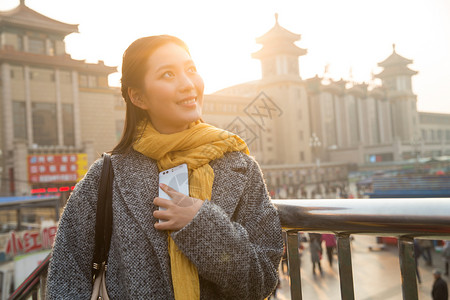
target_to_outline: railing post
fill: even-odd
[[[350,234],[338,234],[337,237],[338,254],[339,268],[340,283],[341,295],[341,300],[354,300],[354,292],[352,270],[351,252],[350,239]]]
[[[399,249],[400,268],[401,270],[402,284],[403,300],[418,300],[418,291],[416,277],[416,263],[414,255],[414,239],[410,237],[401,237],[398,239]]]
[[[290,284],[291,298],[293,300],[302,300],[301,286],[300,265],[300,260],[298,250],[299,249],[298,244],[298,231],[287,231],[287,242],[288,268],[290,280]]]

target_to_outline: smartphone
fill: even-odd
[[[179,192],[188,196],[189,196],[188,170],[187,164],[182,164],[173,168],[163,171],[159,173],[159,183],[165,184]],[[165,193],[160,187],[159,190],[159,197],[166,199],[171,200],[170,196]],[[165,210],[165,208],[159,207],[160,210]],[[164,222],[164,220],[159,220],[160,222]]]

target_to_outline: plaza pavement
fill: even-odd
[[[398,253],[397,247],[393,245],[387,245],[384,250],[376,251],[370,251],[368,247],[376,245],[375,237],[371,236],[367,236],[355,235],[352,244],[352,259],[355,299],[358,300],[402,300],[401,281]],[[319,275],[313,276],[312,271],[312,267],[308,243],[302,243],[304,247],[301,258],[301,267],[302,289],[303,300],[341,300],[337,259],[337,255],[334,256],[334,263],[332,267],[329,266],[324,247],[324,254],[321,261],[323,272],[323,276]],[[440,268],[443,272],[445,265],[440,253],[432,252],[433,260],[433,266],[427,266],[423,258],[419,258],[419,272],[423,283],[418,284],[419,300],[431,299],[431,290],[434,279],[432,273],[435,268]],[[277,297],[272,299],[286,300],[290,299],[290,290],[287,272],[283,273],[280,269],[281,285],[277,293]],[[442,278],[450,284],[449,277],[442,275]]]

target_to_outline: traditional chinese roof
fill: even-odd
[[[24,0],[21,0],[19,6],[11,10],[7,11],[0,11],[0,26],[20,27],[25,29],[40,30],[53,32],[65,35],[67,35],[74,32],[78,32],[78,25],[65,23],[52,19],[37,12],[31,9],[25,5]]]
[[[52,56],[15,51],[14,49],[7,48],[3,49],[0,49],[0,62],[5,61],[11,62],[22,63],[33,65],[39,65],[61,67],[72,68],[82,72],[90,72],[104,74],[109,74],[117,72],[117,67],[107,66],[101,60],[96,64],[87,63],[83,60],[75,60],[71,58],[68,54],[61,56]]]
[[[252,57],[259,59],[277,54],[290,54],[299,56],[307,54],[307,50],[302,48],[297,47],[293,42],[298,41],[302,38],[300,34],[296,34],[291,32],[279,25],[278,20],[278,14],[275,14],[275,24],[273,28],[263,35],[257,38],[256,37],[256,42],[263,45],[262,49],[252,54]]]
[[[395,44],[393,44],[393,53],[387,58],[377,65],[385,69],[374,77],[383,78],[390,77],[400,75],[407,75],[412,76],[417,74],[419,72],[409,69],[408,65],[413,63],[413,60],[405,58],[397,53],[395,49]]]
[[[393,44],[393,53],[387,58],[381,62],[380,62],[377,64],[381,67],[387,67],[395,65],[405,65],[412,64],[413,62],[413,60],[405,58],[397,53],[396,52],[395,48],[395,44]]]

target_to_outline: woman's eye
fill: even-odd
[[[164,78],[169,78],[173,76],[174,76],[173,72],[169,71],[167,71],[163,73],[162,76]]]
[[[197,71],[196,67],[192,66],[193,67],[189,67],[188,70],[189,72],[196,73]]]

